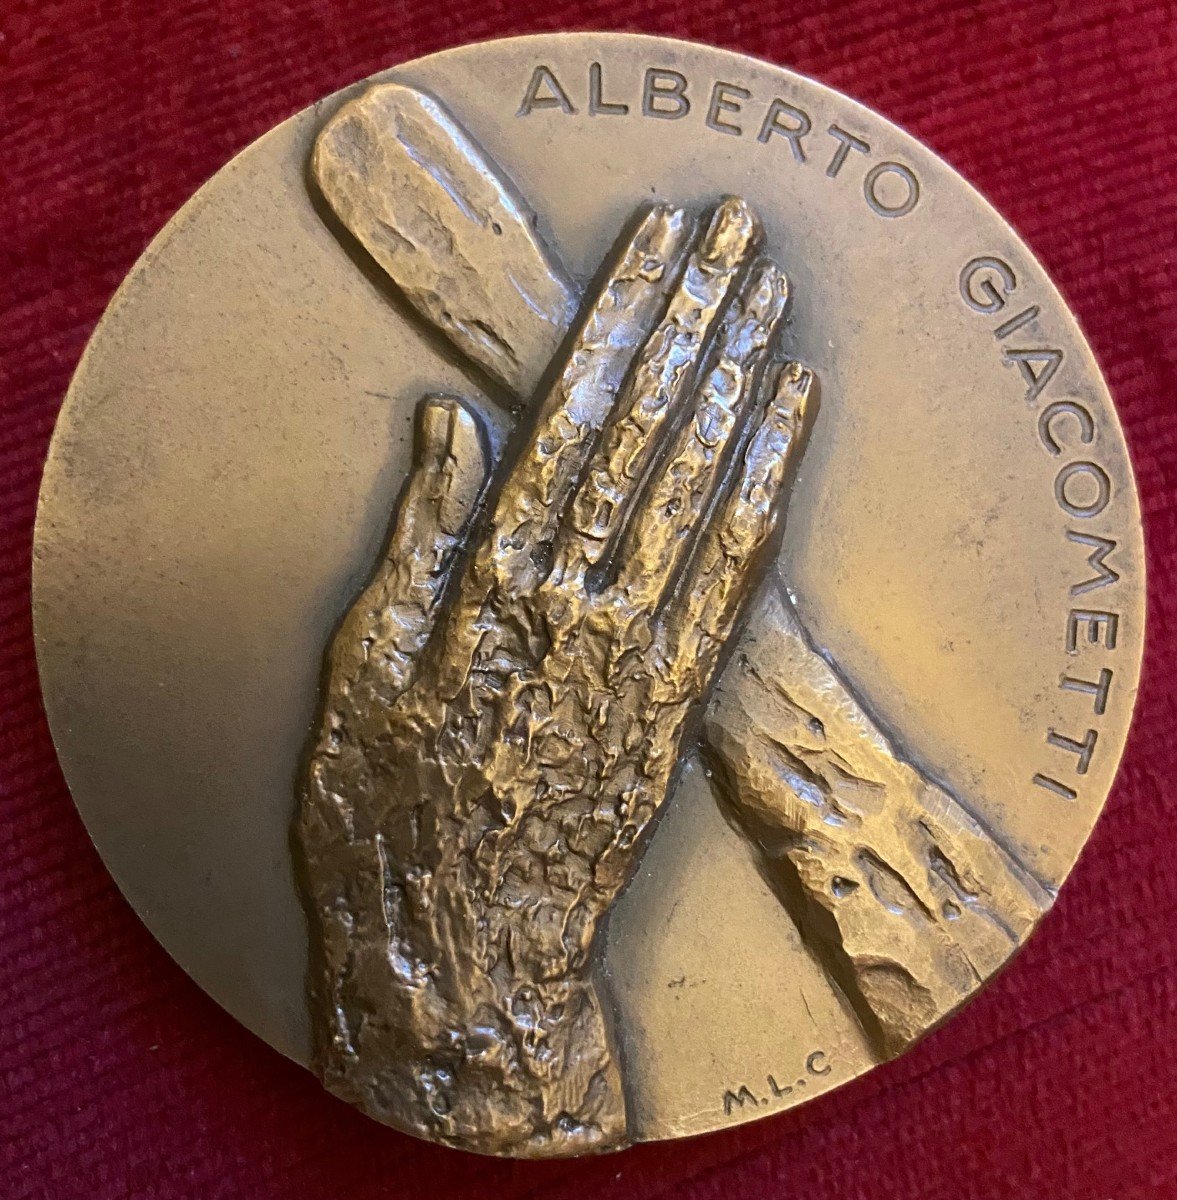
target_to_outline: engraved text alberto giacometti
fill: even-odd
[[[744,203],[727,199],[699,218],[663,204],[638,215],[582,303],[509,183],[433,97],[385,83],[344,107],[321,132],[313,165],[317,183],[336,214],[420,313],[476,365],[533,409],[496,464],[474,409],[453,397],[428,398],[419,408],[416,461],[395,516],[387,555],[333,641],[322,717],[301,796],[297,833],[317,955],[311,982],[319,1070],[328,1086],[384,1121],[465,1148],[543,1157],[627,1144],[624,1081],[593,961],[598,925],[632,873],[682,758],[698,740],[726,814],[759,848],[763,870],[883,1057],[895,1054],[963,999],[1025,937],[1049,897],[953,796],[899,756],[834,667],[809,642],[775,573],[757,594],[758,565],[771,550],[786,481],[802,445],[814,381],[774,347],[789,299],[787,282]]]

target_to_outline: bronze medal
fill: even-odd
[[[112,301],[78,369],[55,433],[38,514],[34,603],[40,667],[54,737],[79,810],[113,875],[162,944],[232,1014],[377,1121],[466,1150],[527,1157],[568,1156],[701,1132],[782,1111],[892,1058],[954,1011],[1012,956],[1053,901],[1106,799],[1128,731],[1142,653],[1145,572],[1137,495],[1115,408],[1074,319],[1034,257],[985,202],[932,153],[876,114],[807,78],[726,51],[639,35],[565,34],[464,46],[392,69],[292,117],[221,170],[162,231]]]

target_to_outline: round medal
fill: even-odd
[[[156,936],[194,978],[241,1021],[376,1120],[463,1149],[529,1157],[570,1155],[700,1132],[783,1111],[896,1055],[958,1007],[1014,954],[1052,902],[1107,797],[1129,726],[1143,647],[1144,563],[1137,494],[1115,409],[1076,322],[1032,254],[976,192],[932,153],[878,115],[810,79],[733,53],[650,36],[586,34],[518,38],[453,49],[390,70],[309,108],[256,142],[205,185],[157,237],[112,301],[78,369],[55,433],[37,519],[34,601],[39,662],[54,739],[79,809],[112,874]]]

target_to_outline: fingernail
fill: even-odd
[[[431,396],[423,400],[419,413],[415,456],[417,467],[438,469],[452,450],[457,433],[457,426],[464,419],[471,420],[461,405],[450,396]]]

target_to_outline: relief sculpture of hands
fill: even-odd
[[[601,915],[632,873],[651,819],[673,786],[675,761],[700,749],[723,815],[753,845],[758,868],[798,926],[804,945],[853,1012],[877,1061],[893,1056],[951,1012],[1006,960],[1050,904],[1052,894],[957,796],[911,758],[803,623],[779,568],[744,602],[769,537],[775,491],[797,453],[809,372],[776,366],[770,335],[786,307],[785,280],[758,248],[759,236],[742,205],[722,205],[726,250],[683,274],[692,234],[681,212],[656,209],[620,251],[587,302],[513,182],[436,98],[402,83],[380,83],[342,106],[319,133],[311,170],[334,218],[377,264],[407,303],[522,419],[508,479],[477,501],[487,470],[474,415],[451,400],[423,410],[419,464],[403,500],[386,566],[335,640],[324,723],[301,808],[299,831],[319,964],[311,975],[321,1074],[331,1087],[380,1117],[438,1138],[502,1153],[548,1154],[625,1144],[625,1101],[590,948]],[[488,767],[439,787],[425,835],[412,822],[418,799],[437,784],[439,757],[390,740],[388,732],[444,668],[448,740],[438,743],[437,702],[412,733],[460,755],[452,721],[463,712]],[[486,1001],[455,991],[449,965],[416,988],[386,983],[383,956],[428,972],[433,923],[449,961],[464,954],[463,920],[477,924]],[[393,814],[414,834],[448,841],[447,877],[424,873],[397,883],[403,841],[392,841]],[[736,463],[755,522],[725,528],[711,496],[723,456]],[[753,407],[779,392],[793,424],[749,441]],[[493,508],[492,531],[469,561],[460,553],[480,502]],[[757,482],[755,448],[779,442],[771,482]],[[472,821],[435,822],[473,787]],[[390,826],[352,819],[358,786],[369,813],[385,805]],[[357,735],[374,703],[396,718]],[[535,804],[535,789],[554,785],[565,800]],[[696,279],[711,286],[707,295],[672,300]],[[704,708],[727,636],[732,653]],[[704,570],[706,544],[728,574]],[[468,892],[448,900],[459,867]],[[466,1050],[485,1044],[478,1075]],[[374,894],[389,896],[385,911],[364,904]],[[486,890],[494,870],[511,888]]]
[[[450,398],[428,398],[419,409],[415,459],[377,576],[347,615],[331,647],[322,719],[306,771],[296,831],[318,958],[311,977],[319,1069],[329,1087],[381,1120],[464,1148],[537,1157],[616,1147],[628,1141],[626,1104],[607,1000],[594,969],[602,919],[632,876],[702,719],[704,704],[774,543],[785,483],[799,453],[812,377],[775,347],[789,300],[786,276],[762,251],[761,230],[744,202],[727,199],[702,222],[666,205],[652,208],[618,244],[502,464],[492,463],[476,410]]]

